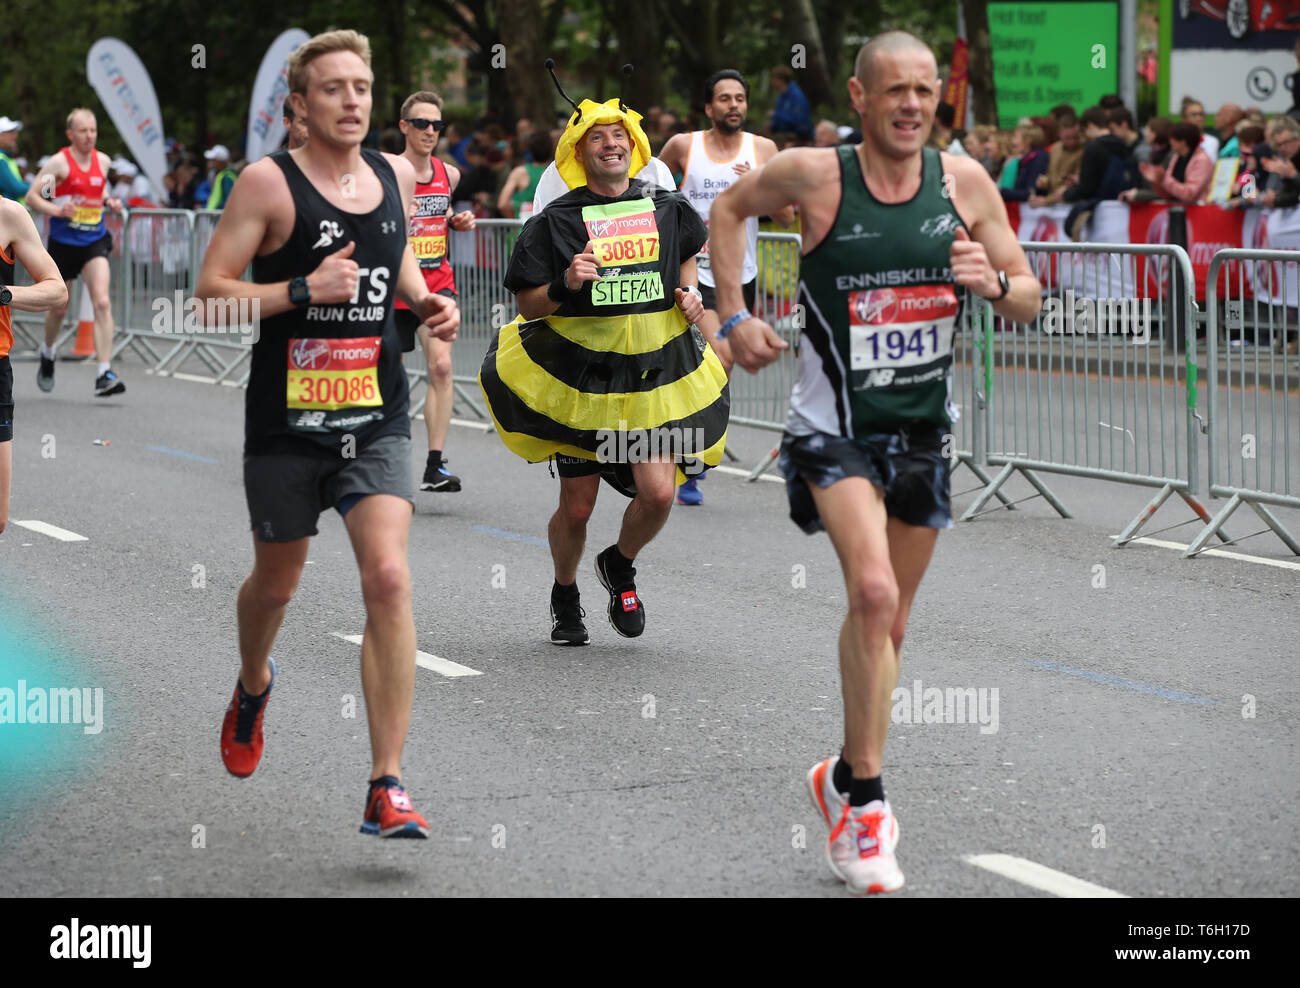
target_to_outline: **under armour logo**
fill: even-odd
[[[313,249],[331,246],[335,239],[342,238],[343,232],[341,225],[336,222],[328,220],[322,220],[320,224],[320,239],[313,245]]]
[[[386,234],[389,233],[396,232],[399,224],[395,221],[386,220],[381,222],[381,226],[382,232]]]

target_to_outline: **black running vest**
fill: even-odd
[[[401,360],[402,354],[392,315],[396,284],[407,242],[407,222],[395,173],[380,152],[362,149],[363,158],[379,178],[385,194],[376,210],[362,214],[342,211],[322,197],[285,150],[270,156],[285,175],[296,211],[293,233],[280,249],[253,260],[253,282],[276,283],[311,274],[327,256],[356,241],[351,258],[360,267],[357,293],[347,302],[323,305],[314,302],[262,320],[259,339],[254,344],[246,401],[245,455],[285,452],[328,457],[351,456],[380,437],[391,435],[409,436],[408,386]]]

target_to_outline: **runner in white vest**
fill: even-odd
[[[660,158],[674,174],[681,174],[680,189],[707,225],[714,200],[742,174],[763,165],[778,152],[772,139],[743,131],[750,87],[744,77],[735,69],[723,69],[710,76],[704,86],[704,110],[712,125],[711,130],[673,135],[660,151]],[[699,284],[706,312],[699,326],[730,376],[733,362],[729,345],[715,336],[720,326],[707,243],[696,259]],[[758,217],[746,220],[746,246],[742,274],[745,303],[752,311],[756,297]],[[685,482],[677,493],[678,504],[702,505],[702,494],[697,487],[697,478]],[[772,217],[784,227],[793,224],[795,216],[794,206],[787,206]]]

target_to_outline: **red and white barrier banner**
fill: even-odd
[[[1228,210],[1215,205],[1185,206],[1187,249],[1195,275],[1197,300],[1204,301],[1209,267],[1215,252],[1227,248],[1300,250],[1300,207],[1284,210]],[[1068,288],[1097,297],[1155,297],[1167,274],[1167,261],[1161,257],[1148,261],[1131,255],[1089,255],[1030,257],[1044,289],[1061,290]],[[1086,242],[1117,244],[1160,244],[1169,242],[1169,203],[1127,203],[1108,201],[1099,204],[1083,234]],[[1067,204],[1037,207],[1013,202],[1006,203],[1011,224],[1021,242],[1074,243],[1063,227],[1071,207]],[[1283,303],[1284,264],[1273,264],[1273,290],[1269,292],[1268,264],[1248,264],[1244,296],[1257,295],[1262,302]],[[1218,286],[1221,298],[1232,280],[1232,297],[1243,297],[1243,291],[1236,286],[1237,265],[1224,265]],[[1292,268],[1286,304],[1296,306],[1296,274]]]

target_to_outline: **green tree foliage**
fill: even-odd
[[[376,78],[374,126],[395,121],[400,102],[429,68],[448,63],[433,50],[456,46],[466,52],[472,91],[480,94],[475,113],[494,109],[502,121],[564,109],[537,61],[551,53],[572,96],[608,98],[619,93],[621,64],[632,62],[638,67],[627,88],[633,106],[664,105],[699,121],[702,81],[719,67],[738,67],[751,80],[751,126],[758,124],[774,98],[767,79],[772,66],[791,63],[794,34],[815,34],[824,59],[826,86],[803,77],[817,115],[853,124],[844,87],[858,46],[868,37],[893,26],[914,31],[933,45],[942,71],[946,71],[955,34],[957,0],[802,0],[798,3],[769,0],[520,0],[276,0],[222,0],[7,0],[4,43],[0,47],[0,113],[24,120],[19,150],[32,158],[64,145],[64,118],[71,107],[85,104],[100,112],[102,149],[115,154],[126,150],[85,77],[85,57],[93,41],[112,35],[132,46],[148,68],[160,99],[165,133],[196,149],[220,141],[237,153],[244,139],[251,89],[259,62],[271,40],[294,25],[313,33],[335,27],[353,27],[370,37]],[[204,68],[196,68],[193,45],[204,45]],[[493,68],[493,54],[504,52],[506,68]],[[528,64],[512,65],[512,43]]]

